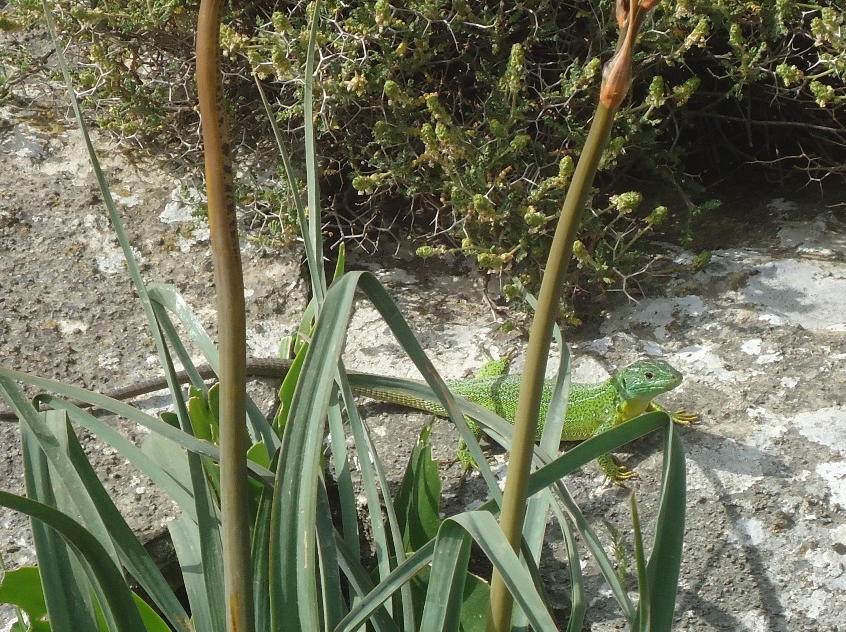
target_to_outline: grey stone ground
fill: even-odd
[[[573,341],[574,380],[592,381],[641,356],[665,357],[687,375],[683,385],[661,401],[702,413],[702,422],[680,431],[686,447],[689,492],[685,559],[678,605],[678,630],[846,630],[846,403],[843,392],[846,363],[846,237],[843,207],[802,209],[807,220],[794,220],[798,197],[781,190],[767,203],[770,213],[757,234],[716,252],[701,272],[668,280],[662,293],[610,312],[597,335]],[[8,107],[0,112],[0,319],[0,363],[96,389],[109,389],[156,373],[155,357],[77,133],[37,122],[41,113]],[[190,204],[180,201],[181,181],[149,160],[134,163],[99,136],[96,140],[147,278],[175,284],[207,325],[214,316],[207,229],[190,216]],[[375,271],[399,303],[434,362],[447,378],[463,377],[485,361],[484,351],[497,355],[524,343],[517,334],[505,335],[483,299],[473,271],[458,265],[423,265],[402,252],[397,256],[355,263]],[[250,241],[243,242],[251,354],[272,357],[279,339],[294,328],[305,301],[297,252],[268,257]],[[149,539],[173,516],[173,507],[112,449],[86,437],[85,447],[133,528]],[[345,360],[350,368],[395,375],[414,376],[375,311],[362,299],[350,330]],[[364,408],[391,475],[397,480],[416,435],[427,416],[369,403]],[[592,465],[567,481],[573,495],[607,541],[604,520],[626,533],[629,523],[627,490],[603,486],[599,471]],[[658,438],[645,438],[620,456],[642,476],[629,487],[637,492],[645,523],[653,519],[661,460]],[[0,513],[0,551],[9,568],[34,562],[26,520],[5,510]],[[0,487],[20,493],[22,482],[15,424],[0,425]],[[587,556],[582,559],[592,583],[591,630],[610,630],[624,627]],[[480,499],[478,480],[459,481],[456,467],[443,466],[446,503],[453,511]],[[545,567],[554,599],[564,590],[560,540],[548,541]],[[436,457],[451,460],[455,436],[445,423],[436,424]],[[120,425],[125,435],[140,441],[145,431]],[[672,252],[681,261],[691,253]]]

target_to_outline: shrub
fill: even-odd
[[[426,238],[417,252],[424,257],[457,251],[476,260],[483,269],[519,277],[531,287],[545,254],[577,151],[582,146],[601,69],[616,36],[611,0],[575,3],[419,0],[348,3],[331,0],[318,34],[317,131],[326,191],[333,197],[331,222],[338,233],[374,243],[397,220]],[[601,167],[599,195],[581,230],[576,286],[626,289],[626,281],[649,257],[640,237],[672,225],[689,241],[692,217],[717,203],[701,199],[693,178],[685,177],[716,165],[726,169],[751,160],[793,164],[816,178],[843,168],[846,49],[840,0],[751,2],[747,0],[682,0],[660,4],[644,31],[635,61],[641,84],[623,108]],[[183,0],[105,0],[95,3],[60,0],[64,27],[77,46],[80,81],[94,107],[98,123],[124,140],[162,137],[184,148],[197,146],[190,73],[192,53],[190,10],[194,3]],[[275,96],[276,117],[296,131],[302,112],[302,75],[310,4],[255,1],[234,7],[221,34],[231,76],[231,103],[243,121],[259,110],[250,74],[258,76]],[[284,178],[256,169],[263,191],[243,193],[242,202],[268,214],[284,189]],[[680,205],[664,194],[650,204],[621,174],[671,185],[687,202]],[[269,136],[264,122],[241,129],[252,145]],[[32,0],[12,0],[20,22]],[[283,209],[282,223],[294,230],[291,212]]]

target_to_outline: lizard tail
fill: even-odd
[[[355,395],[367,397],[375,400],[399,405],[431,413],[442,417],[446,416],[446,411],[441,405],[425,399],[381,388],[373,388],[354,386],[353,391]]]

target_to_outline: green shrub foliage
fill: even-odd
[[[337,192],[332,208],[339,223],[352,223],[363,238],[397,220],[429,236],[417,254],[429,257],[456,250],[475,258],[483,268],[529,279],[542,260],[595,104],[600,76],[617,36],[612,0],[590,2],[427,0],[345,2],[327,0],[320,25],[316,101],[319,150],[328,184]],[[576,246],[580,286],[620,287],[647,262],[649,246],[640,239],[671,218],[689,229],[691,216],[716,204],[713,200],[698,204],[688,174],[753,161],[799,165],[814,177],[838,170],[846,140],[846,45],[843,0],[802,3],[792,0],[664,0],[649,18],[637,49],[635,86],[621,112],[601,167],[600,186],[608,194],[596,196]],[[184,148],[196,147],[191,32],[197,3],[183,0],[58,0],[66,33],[78,47],[80,88],[96,106],[98,124],[124,138],[166,138]],[[260,112],[252,75],[261,80],[274,100],[278,120],[293,126],[301,115],[302,77],[311,3],[259,2],[233,3],[220,36],[227,59],[228,89],[242,139],[268,138],[267,124],[249,116]],[[688,202],[655,207],[618,177],[672,184]],[[12,0],[6,20],[25,24],[33,0]],[[285,197],[264,193],[250,197],[274,202]]]

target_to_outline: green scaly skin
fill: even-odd
[[[566,416],[561,435],[561,441],[579,441],[589,439],[619,424],[650,411],[666,411],[652,399],[675,388],[682,382],[682,375],[665,361],[649,359],[639,361],[629,365],[605,381],[595,384],[572,383],[569,393]],[[501,361],[486,364],[474,378],[447,382],[452,392],[492,411],[510,423],[514,421],[522,376],[503,374],[508,365]],[[377,389],[357,389],[355,393],[375,399],[426,411],[439,416],[445,416],[445,408],[434,402]],[[598,458],[598,463],[604,473],[613,481],[622,481],[633,477],[636,473],[617,463],[609,453]],[[544,426],[554,384],[552,380],[546,380],[543,389],[537,433],[538,439]],[[685,424],[695,421],[698,415],[680,411],[670,415],[675,422]],[[459,448],[459,458],[466,466],[473,464],[463,444]],[[467,420],[477,437],[482,434],[477,423]]]

